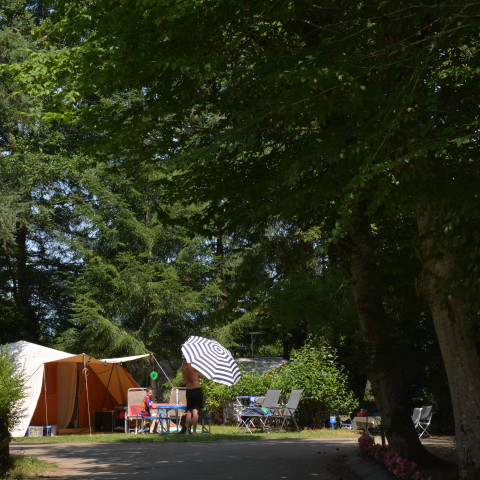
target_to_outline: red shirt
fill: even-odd
[[[151,400],[149,396],[145,396],[144,401],[143,399],[141,414],[143,418],[152,416],[151,415],[150,410],[152,408],[152,404]]]

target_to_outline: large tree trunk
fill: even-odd
[[[8,469],[9,455],[9,444],[11,439],[8,428],[8,422],[6,418],[1,418],[0,421],[0,473],[4,473]]]
[[[388,320],[377,283],[377,277],[369,221],[365,216],[361,206],[353,216],[349,234],[340,244],[340,254],[343,261],[346,276],[352,285],[363,338],[366,344],[368,357],[367,375],[372,385],[376,401],[382,420],[382,425],[389,444],[399,455],[417,461],[426,461],[430,456],[422,445],[415,430],[411,417],[411,411],[405,399],[401,370],[401,352],[388,332]]]
[[[15,238],[17,253],[17,259],[16,278],[13,282],[16,287],[16,295],[15,297],[17,310],[23,316],[23,326],[19,329],[25,337],[24,340],[34,341],[38,341],[39,333],[39,328],[36,316],[31,306],[31,272],[28,265],[27,236],[27,227],[19,226],[16,231]]]
[[[444,362],[449,383],[454,414],[460,479],[480,479],[480,365],[475,343],[469,330],[469,321],[465,314],[463,301],[453,289],[447,287],[447,282],[451,279],[456,267],[455,259],[451,252],[436,245],[434,224],[438,218],[428,203],[417,206],[417,220],[421,243],[421,252],[423,259],[423,269],[417,281],[417,291],[428,303],[432,316]]]

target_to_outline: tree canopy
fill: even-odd
[[[85,1],[81,2],[55,1],[55,14],[36,29],[41,46],[28,50],[25,61],[4,67],[19,94],[26,90],[36,100],[22,109],[32,117],[65,122],[84,134],[84,150],[91,158],[129,178],[137,170],[158,172],[148,178],[163,204],[192,210],[188,219],[191,232],[218,240],[241,233],[242,255],[255,245],[265,252],[272,247],[271,228],[294,232],[297,244],[307,239],[311,257],[338,258],[352,286],[364,340],[385,370],[372,371],[374,387],[385,390],[391,375],[384,358],[389,345],[408,330],[409,313],[403,303],[417,292],[431,312],[450,384],[461,457],[461,474],[467,479],[479,474],[480,460],[475,448],[480,425],[465,429],[478,410],[479,368],[475,337],[468,334],[478,323],[478,95],[478,20],[480,4],[450,5],[429,1],[420,4],[408,1],[354,2],[228,1]],[[274,290],[288,291],[294,273],[263,262],[275,283],[263,305],[279,305]],[[394,418],[389,440],[393,442],[407,411],[390,406],[389,396],[377,391],[384,419]],[[242,283],[224,271],[218,277],[224,301]],[[179,219],[168,208],[164,213],[174,223]],[[249,293],[250,306],[261,304]],[[415,319],[425,318],[419,305]],[[316,276],[326,273],[317,267]]]

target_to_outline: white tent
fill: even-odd
[[[113,410],[115,406],[127,403],[127,392],[129,388],[139,388],[138,384],[118,362],[150,356],[147,354],[123,359],[97,360],[85,354],[75,355],[23,341],[8,344],[8,352],[17,368],[24,371],[26,398],[17,406],[25,415],[12,433],[12,436],[24,436],[30,425],[57,425],[60,430],[74,426],[79,428],[92,427],[94,420],[94,411]]]

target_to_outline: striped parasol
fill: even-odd
[[[207,378],[215,382],[231,386],[237,383],[241,375],[240,371],[230,352],[216,341],[197,336],[191,336],[182,346],[182,351],[187,363],[189,363]]]

